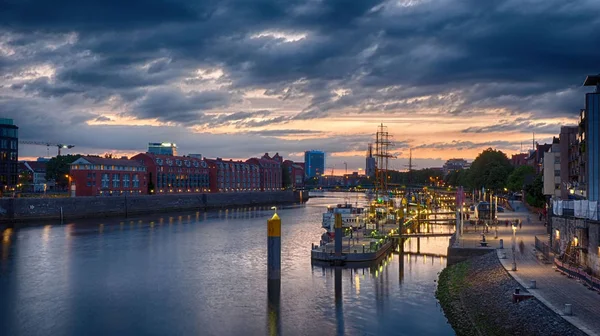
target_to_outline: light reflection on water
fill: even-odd
[[[267,296],[266,265],[266,221],[273,213],[268,206],[162,215],[139,218],[86,220],[60,225],[42,225],[3,232],[0,265],[0,325],[5,335],[189,335],[260,335],[280,333],[290,335],[370,335],[385,334],[408,335],[454,335],[434,298],[435,280],[445,265],[445,259],[430,255],[446,253],[448,238],[421,239],[418,250],[431,256],[416,256],[417,242],[413,239],[405,243],[403,256],[394,253],[373,267],[361,269],[324,268],[310,265],[310,244],[318,241],[322,232],[320,222],[324,206],[344,201],[336,198],[314,198],[305,205],[279,209],[282,220],[282,279],[279,293],[272,291]]]

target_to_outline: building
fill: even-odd
[[[522,153],[518,154],[514,154],[512,155],[510,160],[511,164],[513,167],[517,167],[525,165],[527,165],[527,161],[528,155],[527,153]]]
[[[595,86],[595,91],[591,93],[586,93],[585,102],[585,112],[584,116],[585,122],[585,126],[584,136],[581,141],[584,149],[585,161],[587,166],[585,170],[587,175],[586,181],[587,187],[587,199],[591,201],[600,201],[600,75],[590,75],[585,79],[584,86]]]
[[[570,198],[570,193],[572,189],[575,196],[574,189],[579,184],[579,155],[578,132],[578,126],[562,126],[560,130],[559,141],[560,139],[560,167],[561,191],[560,198],[564,200]]]
[[[170,143],[165,142],[161,143],[149,143],[148,146],[148,151],[146,152],[159,155],[164,155],[177,156],[177,147],[175,143]]]
[[[542,167],[543,179],[543,194],[551,198],[556,199],[561,197],[561,160],[560,143],[558,138],[554,138],[551,146],[547,152],[543,153]]]
[[[29,192],[45,192],[49,190],[54,190],[55,182],[48,182],[46,179],[46,168],[47,162],[37,160],[39,161],[23,161],[19,163],[19,175],[23,178],[28,175],[27,185],[24,186],[23,190]]]
[[[535,150],[530,150],[529,155],[527,161],[527,165],[534,167],[536,174],[540,174],[542,171],[542,166],[544,157],[544,153],[548,152],[553,144],[545,144],[541,145],[537,143],[535,145]]]
[[[14,188],[18,183],[18,127],[14,123],[12,119],[0,118],[0,192],[5,192]]]
[[[311,178],[323,175],[325,171],[325,153],[322,151],[312,150],[305,152],[305,161],[304,159],[305,166],[305,170],[306,178]]]
[[[248,163],[254,164],[258,166],[260,175],[259,179],[260,187],[260,191],[274,191],[281,190],[283,186],[282,179],[282,169],[279,155],[277,154],[272,158],[266,153],[260,158],[252,158],[246,161]]]
[[[374,156],[373,158],[373,153],[372,144],[369,144],[368,147],[366,158],[366,160],[365,173],[367,177],[374,177],[376,173],[376,160]]]
[[[580,109],[580,121],[578,127],[578,144],[579,154],[578,158],[579,170],[579,174],[578,185],[574,189],[574,193],[579,195],[583,198],[587,198],[587,158],[585,152],[585,131],[587,122],[585,116],[585,109]]]
[[[443,166],[443,170],[445,175],[452,171],[460,170],[468,168],[470,166],[468,162],[466,160],[462,159],[458,159],[454,158],[455,159],[450,159],[446,161],[446,162]]]
[[[225,193],[234,192],[243,192],[256,191],[260,190],[260,176],[259,165],[237,160],[238,161],[230,160],[227,161],[220,158],[216,159],[205,159],[209,167],[210,185],[210,192],[217,192]]]
[[[304,187],[304,175],[305,177],[304,169],[301,165],[290,160],[286,160],[282,162],[283,169],[287,171],[287,175],[289,178],[288,185],[285,184],[285,180],[283,187],[286,188],[300,188]]]
[[[104,158],[93,156],[86,156],[78,159],[70,165],[70,169],[69,178],[72,190],[75,185],[75,196],[115,196],[131,194],[147,194],[147,172],[145,167],[142,162],[135,160]]]
[[[155,194],[182,193],[203,192],[210,192],[209,166],[206,161],[190,157],[180,156],[164,155],[149,153],[140,153],[131,158],[142,163],[147,168],[148,176],[148,194]]]

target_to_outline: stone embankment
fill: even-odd
[[[517,303],[512,303],[512,295],[516,288],[520,288],[521,293],[527,293],[505,270],[500,263],[495,252],[471,259],[446,268],[440,274],[438,287],[436,295],[450,323],[458,335],[562,335],[586,335],[534,298]]]

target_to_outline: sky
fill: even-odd
[[[393,142],[391,168],[405,169],[411,147],[415,168],[440,167],[447,158],[474,159],[481,150],[491,147],[512,154],[531,148],[533,132],[540,144],[558,135],[561,125],[575,124],[589,88],[581,87],[586,75],[600,73],[600,0],[360,0],[129,0],[94,0],[20,1],[0,0],[0,117],[13,118],[19,127],[20,139],[76,145],[70,153],[131,155],[146,150],[148,142],[177,142],[180,154],[200,153],[205,156],[241,159],[277,152],[289,160],[302,161],[304,150],[324,150],[327,154],[326,167],[342,173],[346,163],[349,172],[364,168],[367,143],[372,142],[379,123],[387,126]],[[57,151],[43,146],[19,145],[20,158],[55,155]]]

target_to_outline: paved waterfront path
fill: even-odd
[[[518,218],[523,221],[522,229],[517,229],[516,236],[517,245],[515,256],[518,271],[512,271],[513,256],[512,249],[512,239],[513,233],[511,227],[507,227],[503,224],[498,227],[498,239],[494,239],[494,229],[486,235],[486,241],[493,247],[499,247],[499,240],[504,239],[504,249],[497,252],[499,256],[506,252],[506,259],[499,259],[509,274],[539,300],[551,309],[581,330],[590,335],[600,335],[600,295],[596,292],[588,289],[578,281],[567,277],[556,271],[552,264],[544,263],[537,258],[534,244],[536,235],[541,239],[546,239],[547,231],[542,222],[538,221],[537,214],[530,214],[521,202],[513,202],[514,213],[509,211],[499,214],[499,220],[513,219]],[[459,246],[478,246],[481,239],[481,233],[476,233],[472,230],[464,235],[463,239],[459,241]],[[572,304],[573,316],[564,316],[563,310],[566,303]],[[537,280],[536,289],[529,289],[531,280]],[[524,243],[525,247],[521,253],[519,247],[520,240]],[[527,224],[527,215],[531,217],[531,224]]]

